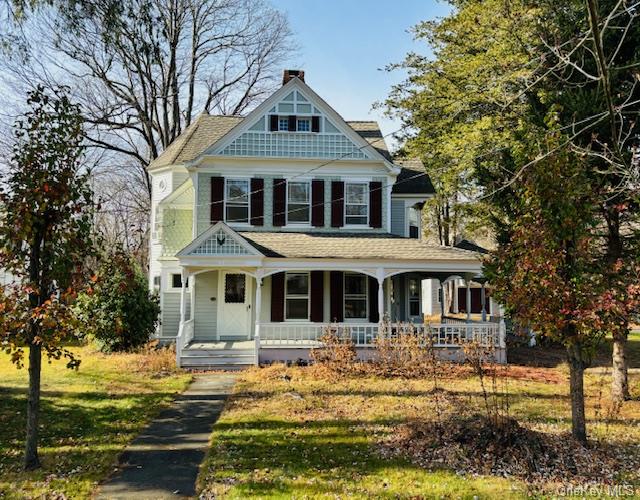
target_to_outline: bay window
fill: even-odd
[[[368,225],[368,183],[345,183],[345,221],[346,225]]]
[[[309,320],[309,273],[286,273],[285,278],[285,320]]]
[[[226,179],[225,206],[225,219],[227,223],[249,223],[249,179]]]

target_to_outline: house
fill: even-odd
[[[427,245],[421,238],[421,207],[435,192],[419,161],[398,162],[391,158],[377,123],[368,121],[347,122],[306,84],[303,71],[287,70],[281,87],[245,117],[201,115],[147,168],[152,180],[152,235],[150,245],[150,287],[161,295],[161,318],[158,336],[162,342],[175,341],[179,365],[192,367],[241,366],[260,362],[306,359],[327,325],[351,335],[363,356],[370,352],[382,321],[414,323],[420,332],[435,336],[436,344],[455,355],[459,343],[476,337],[503,349],[497,323],[424,324],[421,281],[431,277],[440,283],[453,278],[480,276],[482,260],[476,251]]]

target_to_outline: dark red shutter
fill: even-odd
[[[212,177],[211,180],[210,221],[212,225],[220,221],[224,220],[224,177]]]
[[[291,131],[296,131],[297,129],[297,117],[294,115],[290,115],[288,118],[288,130]]]
[[[324,299],[324,282],[324,271],[311,271],[310,276],[310,291],[311,289],[310,298],[311,302],[310,307],[310,320],[313,322],[324,322],[324,311],[323,307]]]
[[[370,190],[369,196],[370,200],[370,227],[375,228],[382,228],[382,182],[370,182],[369,186]]]
[[[312,180],[312,194],[311,199],[312,203],[311,216],[311,222],[314,227],[324,227],[324,180]]]
[[[320,117],[318,116],[312,116],[312,132],[320,132]]]
[[[273,225],[279,227],[286,225],[286,179],[274,179],[273,184]]]
[[[379,288],[377,279],[369,276],[368,278],[369,312],[369,321],[376,324],[379,320],[378,301],[378,288]]]
[[[331,227],[342,227],[344,224],[344,182],[338,181],[332,181],[331,198]]]
[[[481,296],[481,288],[471,288],[471,313],[477,314],[481,313],[482,309]]]
[[[251,224],[257,226],[264,226],[264,179],[260,178],[251,178]]]
[[[271,322],[280,322],[284,321],[284,298],[285,272],[275,274],[271,276]]]
[[[465,312],[467,311],[466,302],[466,288],[464,287],[459,287],[458,290],[458,311],[461,312]]]
[[[343,305],[344,301],[344,292],[343,271],[330,271],[330,317],[331,321],[340,322],[344,321],[344,309]]]
[[[277,131],[278,129],[278,116],[276,115],[270,115],[270,131]]]

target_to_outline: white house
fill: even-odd
[[[372,345],[382,320],[414,322],[422,332],[436,335],[437,345],[455,351],[458,343],[477,336],[502,348],[497,323],[424,324],[422,280],[480,277],[481,261],[478,252],[457,248],[430,246],[420,239],[420,213],[423,202],[433,195],[433,188],[419,161],[393,162],[377,123],[368,121],[347,122],[305,83],[303,71],[284,71],[283,86],[245,117],[200,115],[148,168],[153,188],[150,287],[160,293],[162,314],[158,337],[163,341],[176,341],[178,362],[184,366],[240,366],[263,361],[306,358],[327,324],[352,335],[363,356]]]

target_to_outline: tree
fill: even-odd
[[[149,294],[147,280],[131,256],[119,250],[104,258],[97,272],[92,286],[80,294],[75,307],[80,323],[80,335],[86,335],[96,343],[100,350],[107,352],[126,351],[142,346],[148,341],[157,324],[160,311],[158,296]]]
[[[29,393],[28,397],[25,454],[25,469],[38,468],[38,428],[40,404],[40,383],[42,350],[50,358],[66,357],[68,368],[76,368],[80,362],[64,345],[74,330],[70,305],[83,281],[83,266],[87,257],[92,254],[92,231],[93,209],[92,193],[88,184],[89,174],[81,169],[82,145],[82,119],[78,106],[70,102],[63,88],[51,93],[40,88],[28,95],[29,110],[15,125],[15,144],[7,173],[0,188],[1,225],[0,230],[0,265],[17,277],[19,283],[6,287],[0,294],[0,332],[3,348],[12,354],[12,360],[22,367],[24,348],[29,349]]]

